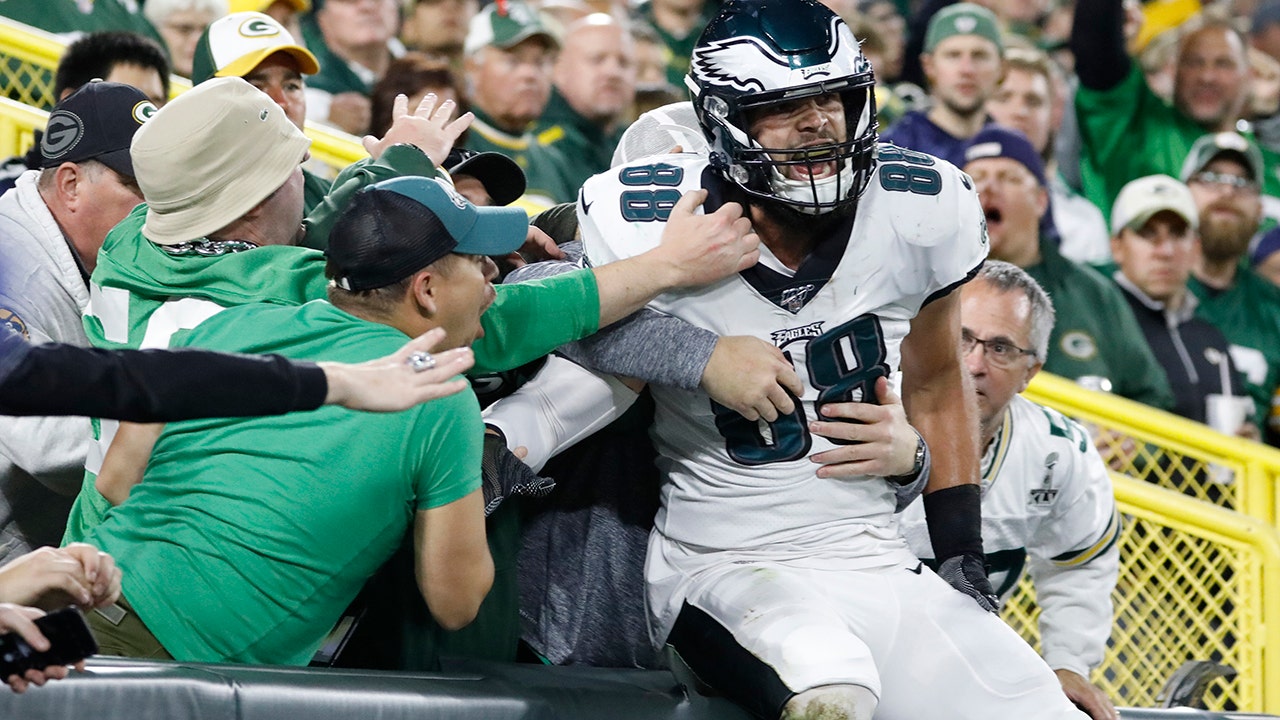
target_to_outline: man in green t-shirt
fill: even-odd
[[[110,654],[172,656],[183,660],[305,664],[368,577],[392,554],[412,521],[418,586],[434,619],[445,628],[458,629],[473,619],[493,580],[493,566],[486,542],[480,481],[482,423],[474,394],[467,392],[400,413],[377,415],[338,410],[302,422],[289,418],[194,421],[170,424],[159,439],[144,482],[89,535],[92,543],[113,555],[126,574],[122,617],[90,616],[103,651]],[[468,346],[483,334],[479,318],[494,298],[495,264],[486,256],[510,253],[524,243],[528,220],[521,209],[474,207],[440,179],[402,178],[380,183],[359,194],[335,224],[327,265],[329,300],[291,307],[248,304],[208,320],[184,339],[186,344],[237,352],[274,352],[302,360],[354,362],[371,359],[434,327],[446,329],[446,347]],[[410,358],[412,367],[432,368],[435,358],[423,352]]]
[[[965,172],[971,175],[979,193],[989,233],[991,258],[1006,261],[1023,268],[1051,295],[1057,314],[1043,370],[1071,379],[1092,376],[1106,379],[1116,394],[1163,409],[1170,409],[1174,399],[1165,374],[1148,346],[1131,310],[1116,286],[1098,272],[1063,258],[1055,244],[1040,237],[1039,224],[1048,204],[1043,162],[1022,133],[992,124],[978,133],[965,151]]]
[[[1257,231],[1261,219],[1260,179],[1265,173],[1262,157],[1255,146],[1237,133],[1221,133],[1204,136],[1194,144],[1180,175],[1191,191],[1200,217],[1201,258],[1188,281],[1189,290],[1200,300],[1195,313],[1220,328],[1230,344],[1231,360],[1245,378],[1245,387],[1256,403],[1256,417],[1263,420],[1264,440],[1273,445],[1280,443],[1280,417],[1276,413],[1276,394],[1280,381],[1280,290],[1252,270],[1248,265],[1247,254],[1250,240]]]

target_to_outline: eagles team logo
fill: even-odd
[[[25,341],[30,339],[27,327],[22,319],[12,311],[6,308],[0,308],[0,326],[5,326],[22,336]]]
[[[55,159],[64,155],[74,148],[84,136],[84,125],[79,117],[63,109],[50,115],[41,143],[41,151],[46,158]]]
[[[279,27],[267,21],[260,18],[252,18],[242,23],[238,30],[239,34],[245,37],[267,37],[279,34]]]
[[[468,202],[453,186],[446,182],[438,180],[436,181],[445,192],[454,206],[461,210],[465,209],[468,204]]]
[[[860,74],[870,70],[870,63],[858,49],[858,45],[847,25],[837,17],[833,17],[831,23],[831,44],[828,51],[836,61],[794,71],[788,59],[777,54],[756,37],[744,36],[717,40],[695,49],[691,57],[691,74],[713,85],[730,87],[741,92],[761,92],[794,84],[791,73],[796,72],[803,79]],[[847,59],[852,59],[852,66],[842,67]],[[844,52],[841,47],[852,47],[854,52]]]
[[[1066,333],[1061,337],[1060,347],[1067,355],[1075,359],[1084,361],[1094,358],[1097,354],[1097,343],[1091,335],[1083,331],[1074,330]]]
[[[794,328],[788,328],[772,332],[770,338],[777,348],[784,348],[795,341],[819,337],[822,333],[823,321],[817,321],[806,325]]]
[[[965,15],[955,18],[954,27],[957,34],[972,34],[977,26],[977,19],[971,16]]]
[[[149,100],[139,101],[133,108],[131,112],[133,119],[141,125],[151,118],[157,111],[156,106]]]

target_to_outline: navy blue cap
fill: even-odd
[[[994,124],[986,126],[966,144],[964,152],[965,164],[981,159],[992,158],[1009,158],[1023,164],[1036,178],[1042,187],[1047,186],[1045,171],[1043,161],[1024,134],[1018,130]]]

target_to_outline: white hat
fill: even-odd
[[[1160,174],[1143,177],[1129,182],[1121,190],[1112,207],[1111,226],[1112,234],[1118,236],[1124,228],[1139,229],[1152,217],[1159,212],[1167,210],[1175,213],[1184,219],[1194,231],[1198,228],[1198,211],[1193,197],[1186,185],[1167,175]]]

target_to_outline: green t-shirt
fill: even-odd
[[[1050,336],[1048,357],[1043,370],[1071,379],[1087,376],[1100,376],[1110,380],[1113,392],[1121,396],[1165,410],[1173,408],[1174,400],[1165,372],[1153,354],[1127,302],[1118,287],[1095,270],[1064,258],[1052,242],[1040,241],[1041,262],[1023,269],[1049,293],[1056,312],[1056,320]]]
[[[1267,432],[1266,441],[1275,445],[1280,434],[1280,409],[1275,405],[1277,392],[1280,387],[1280,290],[1247,267],[1247,261],[1242,259],[1233,286],[1221,292],[1207,287],[1193,276],[1188,281],[1188,287],[1200,301],[1195,313],[1220,329],[1231,345],[1232,360],[1244,377],[1246,388],[1255,401],[1257,415]]]
[[[516,136],[499,129],[488,116],[475,108],[471,110],[477,115],[469,130],[464,147],[475,152],[496,152],[511,158],[525,172],[527,189],[524,198],[532,206],[544,209],[560,203],[576,201],[578,187],[569,188],[565,183],[560,169],[565,163],[553,145],[564,134],[561,128],[553,127],[543,133],[543,140],[531,132]]]
[[[143,483],[85,539],[114,557],[124,572],[124,594],[163,646],[179,660],[305,665],[369,576],[396,550],[417,511],[443,506],[479,488],[483,428],[475,394],[465,392],[399,413],[377,414],[327,407],[310,414],[261,418],[200,420],[169,424],[157,443]],[[298,307],[255,305],[226,310],[186,335],[184,345],[234,352],[271,353],[313,361],[363,362],[393,352],[408,339],[392,327],[358,319],[320,300]]]
[[[81,0],[6,0],[0,4],[0,15],[55,34],[88,33],[103,31],[130,31],[156,41],[164,49],[165,44],[154,27],[143,15],[140,2],[122,2],[118,0],[95,0],[88,2]]]
[[[1113,88],[1103,91],[1080,87],[1075,96],[1076,115],[1081,137],[1081,167],[1085,196],[1109,216],[1112,203],[1125,184],[1140,177],[1155,174],[1164,174],[1177,178],[1194,142],[1207,132],[1200,125],[1155,94],[1148,85],[1138,64],[1134,63],[1125,79]],[[1262,189],[1265,194],[1280,197],[1280,175],[1266,171]],[[1266,168],[1280,167],[1280,155],[1261,147]]]

